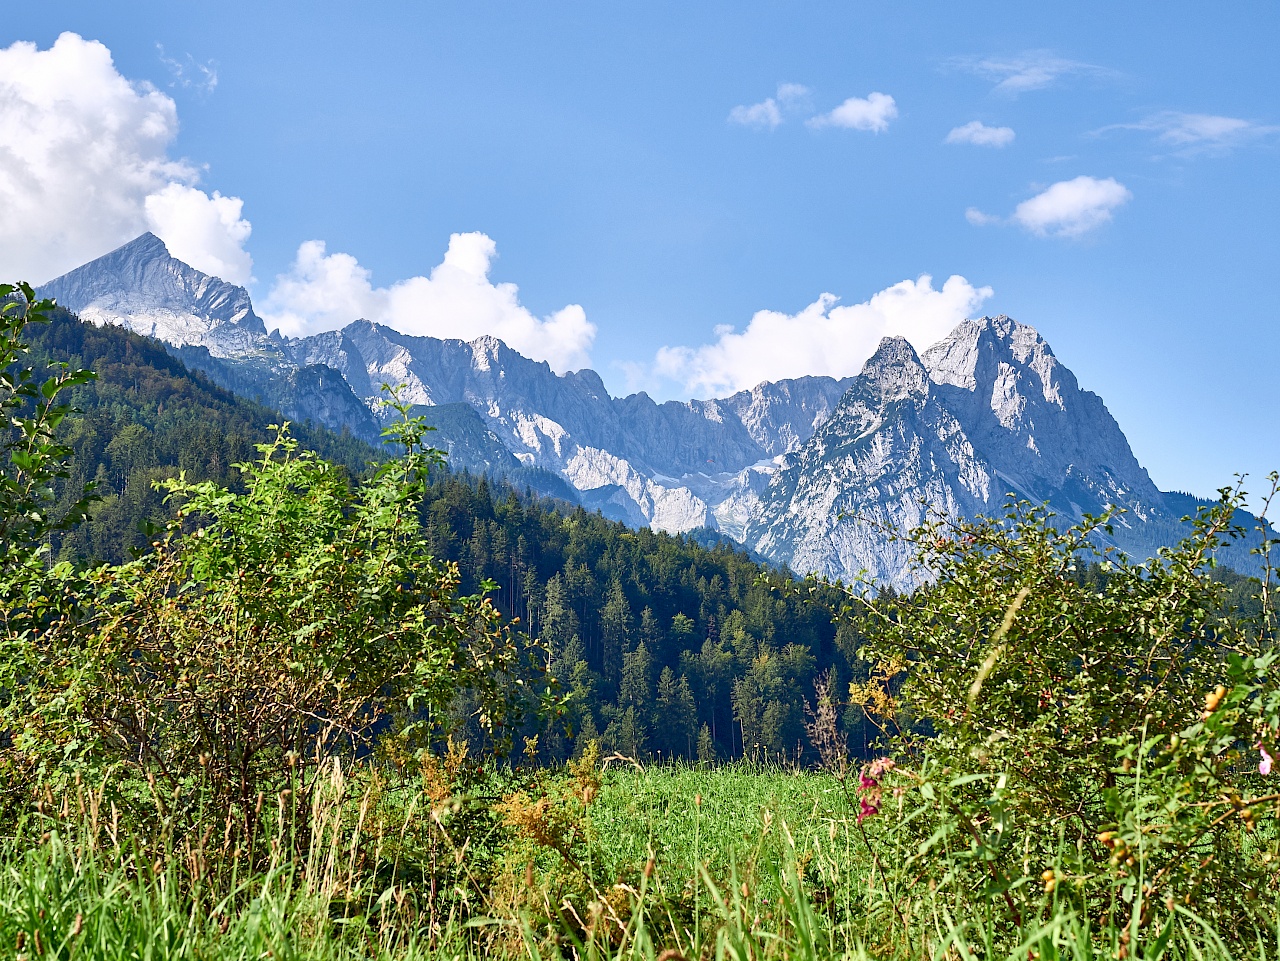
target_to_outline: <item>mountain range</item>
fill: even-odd
[[[1197,504],[1192,497],[1158,491],[1100,397],[1081,387],[1034,328],[1002,316],[968,320],[921,354],[902,338],[886,338],[857,376],[840,379],[818,376],[766,382],[724,398],[658,403],[644,393],[614,398],[592,369],[559,374],[488,335],[471,341],[410,336],[356,317],[342,329],[295,339],[268,331],[245,289],[204,274],[172,257],[159,237],[145,235],[44,285],[39,291],[89,322],[117,324],[167,343],[169,350],[225,388],[279,409],[286,417],[377,440],[384,417],[382,384],[400,385],[400,396],[426,415],[454,467],[498,477],[596,509],[616,520],[675,533],[712,529],[791,569],[847,579],[860,575],[901,588],[919,582],[907,545],[887,532],[913,527],[930,510],[965,516],[999,511],[1009,494],[1049,506],[1070,520],[1112,505],[1125,509],[1114,524],[1114,546],[1140,558],[1186,534],[1181,518]],[[1246,570],[1252,559],[1244,545],[1223,548],[1221,561]]]

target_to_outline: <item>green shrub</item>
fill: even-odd
[[[0,624],[0,786],[10,814],[73,777],[112,768],[153,801],[136,809],[162,812],[171,824],[213,825],[231,848],[251,853],[260,834],[263,805],[286,804],[304,843],[312,796],[325,768],[369,753],[378,732],[421,747],[446,734],[461,702],[498,748],[519,712],[526,664],[521,646],[483,593],[461,597],[457,567],[432,558],[419,520],[428,473],[441,459],[424,441],[426,426],[397,404],[401,418],[385,433],[403,452],[354,486],[343,471],[300,449],[283,426],[254,462],[242,464],[243,493],[178,477],[160,485],[181,508],[147,554],[133,562],[79,573],[66,563],[45,568],[48,534],[83,514],[83,501],[70,517],[50,518],[54,478],[65,477],[69,450],[55,442],[54,431],[68,409],[55,403],[59,391],[92,375],[64,370],[43,376],[11,366],[24,350],[22,327],[53,305],[35,303],[30,288],[1,287],[6,304],[0,329],[0,360],[5,362],[0,402],[13,421],[0,478],[0,583],[4,614]]]
[[[1106,914],[1144,932],[1160,931],[1157,920],[1176,910],[1205,911],[1224,931],[1245,937],[1277,892],[1276,786],[1258,775],[1275,752],[1280,713],[1273,626],[1267,616],[1250,623],[1224,608],[1224,587],[1210,576],[1214,546],[1233,533],[1231,517],[1239,496],[1226,491],[1221,505],[1201,515],[1189,540],[1141,565],[1098,546],[1108,530],[1105,517],[1060,530],[1044,510],[1016,504],[1003,519],[929,525],[915,532],[921,560],[937,580],[914,595],[868,605],[866,657],[874,664],[872,683],[852,687],[853,700],[881,725],[896,764],[864,769],[859,792],[863,818],[878,814],[887,824],[878,858],[891,879],[886,889],[895,904],[922,883],[950,889],[1016,928],[1060,902],[1095,920]]]

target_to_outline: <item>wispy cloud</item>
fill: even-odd
[[[865,98],[851,97],[829,112],[809,119],[806,124],[814,128],[833,126],[879,133],[887,129],[890,122],[898,116],[897,104],[892,96],[879,92],[872,92]]]
[[[968,207],[965,212],[966,221],[975,226],[984,226],[997,225],[1003,223],[1003,218],[985,213],[976,207]]]
[[[1108,125],[1094,132],[1100,134],[1115,130],[1134,130],[1154,133],[1159,142],[1184,153],[1224,153],[1251,142],[1280,133],[1280,126],[1264,124],[1253,120],[1219,115],[1170,111],[1161,111],[1134,123]]]
[[[1079,176],[1073,179],[1057,182],[1030,198],[1019,203],[1010,217],[1005,218],[970,207],[965,212],[966,219],[976,227],[1011,224],[1019,226],[1038,236],[1079,237],[1110,221],[1114,211],[1132,199],[1132,192],[1113,178],[1100,179],[1088,176]]]
[[[1015,138],[1015,131],[1009,127],[992,127],[975,120],[951,130],[945,139],[947,144],[963,144],[999,148],[1007,147]]]
[[[808,106],[810,93],[808,87],[795,83],[780,83],[775,95],[755,104],[735,106],[730,112],[728,118],[729,122],[740,125],[760,129],[774,129],[783,123],[787,115],[803,111]]]
[[[947,63],[949,67],[996,81],[994,92],[1010,96],[1053,86],[1067,78],[1078,77],[1097,80],[1113,78],[1118,74],[1109,68],[1061,57],[1048,50],[1029,50],[1011,57],[966,57],[954,58]]]
[[[187,89],[194,89],[203,94],[212,93],[218,84],[217,62],[211,59],[203,63],[198,62],[188,53],[181,59],[167,57],[163,44],[156,44],[160,60],[171,73],[172,79],[169,86]]]

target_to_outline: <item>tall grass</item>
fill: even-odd
[[[1102,924],[1046,894],[1042,912],[1012,932],[953,890],[911,891],[909,917],[898,917],[836,782],[825,775],[741,766],[718,768],[608,768],[583,826],[589,877],[575,890],[554,851],[520,861],[530,849],[512,828],[472,843],[454,876],[476,885],[469,898],[430,897],[431,878],[405,861],[414,830],[447,831],[450,818],[409,788],[335,770],[314,802],[305,849],[290,843],[288,806],[277,806],[269,857],[249,865],[224,856],[210,832],[159,818],[161,830],[145,835],[122,828],[100,797],[50,808],[0,848],[0,957],[35,959],[404,959],[493,957],[619,959],[642,961],[865,958],[1114,961],[1121,959],[1277,959],[1278,930],[1258,930],[1253,943],[1229,951],[1210,926],[1184,910],[1142,930],[1118,915]],[[476,803],[519,777],[507,772],[477,789]],[[525,891],[518,903],[491,897],[499,885],[513,883]]]

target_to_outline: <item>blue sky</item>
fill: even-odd
[[[0,116],[29,139],[56,135],[81,148],[40,160],[36,187],[0,169],[0,199],[32,215],[32,235],[0,243],[8,263],[42,281],[151,226],[175,249],[247,281],[264,315],[300,331],[334,325],[355,310],[435,334],[456,315],[458,336],[491,329],[561,367],[590,362],[616,394],[642,386],[659,397],[701,395],[808,364],[833,373],[858,362],[882,332],[926,340],[964,313],[1007,313],[1038,328],[1085,387],[1101,394],[1159,486],[1208,493],[1244,470],[1258,477],[1279,465],[1276,296],[1280,267],[1280,11],[1276,3],[1186,4],[545,3],[75,3],[47,0],[7,12],[0,45],[34,44],[0,68]],[[116,91],[88,46],[68,46],[47,80],[36,65],[65,30],[102,45],[123,87]],[[40,93],[61,73],[96,91],[76,107]],[[77,109],[88,119],[118,112],[122,120],[106,134],[61,129]],[[3,90],[23,74],[25,108]],[[76,166],[97,155],[116,175]]]

